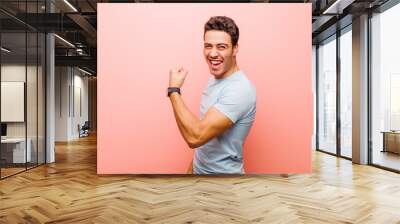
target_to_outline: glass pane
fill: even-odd
[[[316,95],[317,97],[316,90],[316,65],[317,61],[316,54],[316,47],[314,44],[312,47],[312,77],[313,101],[313,120],[316,121],[317,116],[316,111]],[[313,130],[312,147],[314,151],[316,148],[316,125],[317,127],[316,123],[317,122],[313,122]]]
[[[26,162],[30,160],[31,150],[30,152],[28,144],[28,152],[26,149],[26,128],[25,111],[26,71],[26,34],[21,32],[22,33],[1,33],[1,42],[2,48],[8,50],[1,50],[2,57],[1,58],[1,118],[2,128],[1,151],[2,170],[1,171],[3,177],[25,170]]]
[[[382,13],[374,15],[372,19],[372,62],[372,123],[372,163],[393,169],[400,170],[400,104],[400,66],[398,54],[400,51],[400,42],[399,44],[400,34],[397,29],[400,18],[400,5],[397,5]]]
[[[340,87],[340,106],[341,132],[341,155],[351,158],[352,156],[352,34],[351,30],[341,35],[340,40],[340,66],[341,70]]]
[[[39,32],[38,39],[39,37],[38,44],[38,58],[39,62],[38,65],[38,163],[41,164],[45,163],[45,56],[46,58],[45,49],[45,35]]]
[[[318,130],[318,148],[321,150],[333,153],[336,153],[336,41],[333,37],[332,40],[324,44],[319,46],[318,51],[318,104],[319,110],[318,119],[319,123]]]
[[[38,109],[37,105],[38,103],[38,90],[37,85],[38,73],[38,69],[37,65],[38,61],[38,53],[37,44],[38,38],[36,32],[27,33],[27,54],[28,52],[27,59],[28,59],[27,64],[27,134],[28,150],[30,147],[30,158],[27,163],[28,168],[33,167],[37,165],[37,156],[38,158],[37,149],[37,137],[38,127],[37,123]]]
[[[38,36],[36,31],[28,29],[27,34],[27,109],[27,139],[28,149],[30,148],[31,153],[30,154],[31,157],[29,162],[27,164],[28,168],[32,167],[37,166],[38,149],[37,145],[37,137],[38,127],[37,123],[38,109],[37,105],[38,103],[38,88],[37,90],[38,68],[37,66],[38,62]],[[36,14],[39,10],[38,1],[27,1],[27,7],[26,11],[28,14],[28,18],[33,24],[37,23],[37,17],[31,17],[32,14]]]
[[[45,35],[39,33],[31,27],[26,25],[21,21],[28,19],[33,24],[37,23],[33,14],[45,12],[45,0],[34,1],[0,1],[0,7],[14,15],[17,19],[9,17],[6,13],[0,12],[1,52],[2,57],[0,62],[1,66],[1,105],[2,139],[0,147],[0,173],[2,178],[36,165],[45,161],[45,76]]]

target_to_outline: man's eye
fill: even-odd
[[[204,48],[209,49],[213,47],[211,46],[206,46],[208,45],[204,46]]]
[[[219,46],[218,49],[223,50],[227,48],[224,46]]]

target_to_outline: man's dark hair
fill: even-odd
[[[214,30],[224,31],[230,35],[233,47],[234,46],[236,46],[238,42],[239,36],[239,29],[235,23],[233,19],[230,18],[225,16],[215,16],[210,18],[207,22],[204,27],[204,36],[207,31]]]

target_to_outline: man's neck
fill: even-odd
[[[230,76],[236,72],[240,70],[236,63],[235,64],[235,65],[231,67],[232,68],[228,70],[224,75],[219,78],[215,78],[220,80],[226,78]]]

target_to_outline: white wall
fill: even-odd
[[[69,68],[65,67],[56,67],[55,70],[55,141],[68,141],[68,133],[69,125],[68,127],[69,107],[69,96],[68,96],[70,80]]]
[[[78,124],[83,125],[88,119],[88,77],[86,76],[76,68],[68,67],[56,67],[56,71],[55,112],[56,110],[55,117],[56,122],[55,141],[67,141],[79,138],[78,128]]]
[[[14,64],[11,64],[7,65],[2,65],[1,68],[1,81],[18,81],[25,82],[26,69],[25,64],[23,65]],[[23,122],[9,122],[11,123],[7,123],[7,137],[25,137],[25,123]],[[28,67],[28,71],[32,69],[32,67]],[[3,111],[6,108],[2,108]],[[27,73],[30,74],[30,72]]]
[[[75,108],[74,106],[75,113],[73,113],[74,117],[74,119],[72,119],[72,135],[76,137],[78,137],[79,133],[77,128],[78,124],[83,125],[85,121],[88,121],[88,77],[86,76],[82,76],[80,75],[84,73],[78,73],[78,76],[76,73],[77,70],[75,70],[74,81],[75,97],[74,95],[75,103]],[[81,111],[78,110],[81,109]],[[79,97],[80,94],[80,99]],[[80,105],[79,103],[80,100]]]

